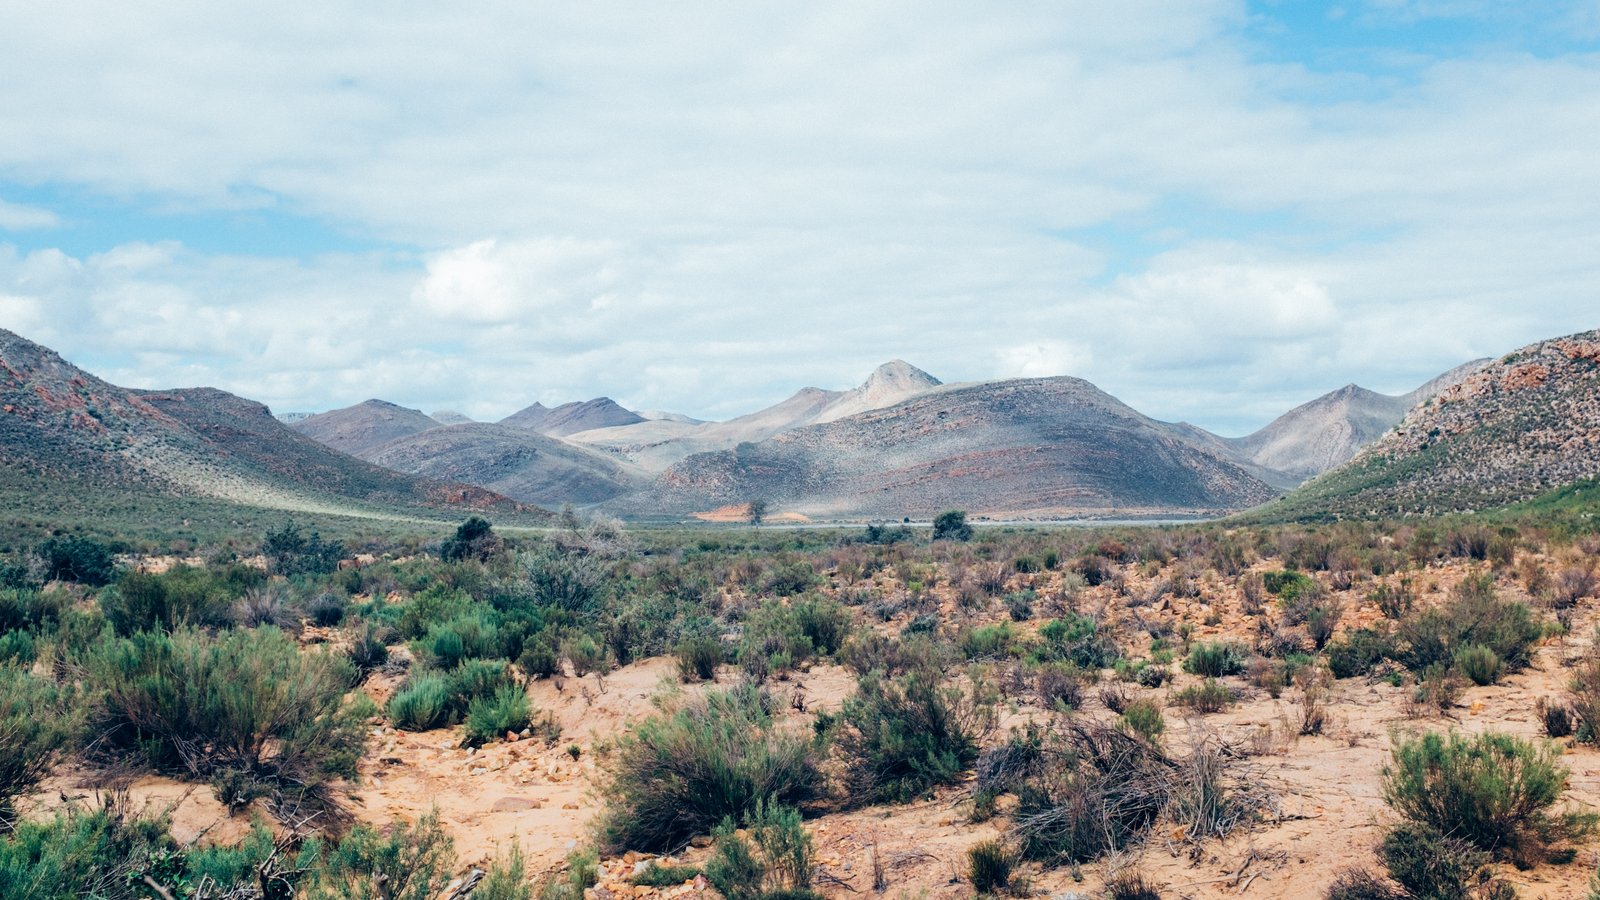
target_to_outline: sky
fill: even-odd
[[[1475,0],[918,2],[478,3],[0,3],[0,323],[112,382],[135,387],[218,386],[285,411],[322,411],[374,398],[494,420],[527,405],[609,396],[630,407],[721,419],[773,404],[802,386],[853,387],[881,362],[900,357],[947,381],[1062,375],[1082,376],[1148,415],[1243,435],[1295,405],[1350,383],[1399,394],[1458,364],[1600,323],[1600,0],[1516,4]]]

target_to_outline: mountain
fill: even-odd
[[[603,397],[583,402],[570,402],[550,409],[537,402],[501,420],[499,424],[532,430],[547,435],[562,437],[584,431],[643,423],[646,419],[622,407],[609,398]]]
[[[333,451],[283,425],[262,405],[212,388],[155,391],[129,390],[112,385],[69,364],[56,353],[8,331],[0,330],[0,450],[7,489],[30,493],[31,503],[40,504],[79,493],[114,499],[120,510],[149,498],[191,498],[262,508],[343,515],[446,512],[453,517],[467,509],[517,511],[526,509],[479,487],[438,482],[396,473]]]
[[[742,443],[760,441],[784,431],[808,425],[832,421],[867,410],[890,406],[940,385],[939,380],[904,361],[895,360],[878,367],[860,386],[843,392],[807,387],[774,406],[723,422],[689,423],[671,420],[654,420],[624,427],[614,427],[570,434],[570,439],[605,452],[651,472],[659,472],[693,454],[730,449]]]
[[[471,418],[453,410],[440,410],[429,414],[429,418],[440,424],[447,425],[467,424],[473,422]]]
[[[1530,344],[1496,361],[1478,367],[1415,408],[1392,431],[1361,451],[1347,465],[1314,479],[1259,514],[1266,518],[1299,518],[1423,514],[1484,509],[1525,500],[1600,473],[1600,330]]]
[[[1353,458],[1360,449],[1388,432],[1414,407],[1483,366],[1488,360],[1478,360],[1450,370],[1407,394],[1395,396],[1382,394],[1351,384],[1290,410],[1257,432],[1243,438],[1223,440],[1238,457],[1270,472],[1269,479],[1288,488],[1336,467]]]
[[[386,401],[371,399],[356,405],[315,415],[291,424],[293,429],[325,445],[346,453],[359,456],[362,452],[401,437],[439,427],[441,423],[418,410],[402,407]]]
[[[893,406],[781,432],[765,440],[689,457],[665,470],[647,490],[610,504],[620,513],[683,515],[759,498],[774,512],[796,512],[815,517],[862,518],[928,517],[951,507],[990,517],[1133,516],[1188,515],[1242,509],[1269,500],[1278,492],[1234,462],[1191,439],[1184,429],[1147,418],[1079,378],[1058,377],[946,386],[925,390]]]
[[[476,484],[517,500],[549,506],[568,503],[587,505],[614,498],[641,485],[645,479],[643,474],[592,451],[531,430],[502,424],[469,423],[437,428],[400,438],[362,453],[364,459],[391,469],[425,477]]]

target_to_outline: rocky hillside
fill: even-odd
[[[438,427],[440,422],[418,410],[405,408],[386,401],[371,399],[356,405],[315,415],[290,424],[295,430],[325,445],[357,457],[367,450],[396,439]]]
[[[625,409],[606,396],[587,401],[566,403],[549,409],[537,402],[502,420],[499,424],[527,429],[551,436],[563,437],[584,431],[643,423],[645,419],[637,414]]]
[[[1281,478],[1269,479],[1289,487],[1333,469],[1351,459],[1363,447],[1381,437],[1402,420],[1409,410],[1484,365],[1488,360],[1479,360],[1451,370],[1409,393],[1396,396],[1382,394],[1351,384],[1293,409],[1255,433],[1239,439],[1224,439],[1224,443],[1239,457]]]
[[[1362,451],[1347,465],[1310,482],[1263,512],[1274,517],[1303,518],[1437,513],[1480,509],[1520,501],[1600,472],[1600,330],[1532,344],[1474,371],[1412,410],[1394,430]]]
[[[693,454],[731,449],[745,442],[758,442],[787,430],[832,421],[864,411],[888,407],[940,385],[939,380],[904,361],[895,360],[878,367],[859,387],[844,391],[831,391],[807,386],[777,405],[723,422],[701,422],[664,419],[571,434],[570,438],[652,472],[659,472]]]
[[[53,351],[0,329],[0,445],[11,483],[26,484],[30,478],[43,489],[63,483],[176,497],[210,498],[259,507],[320,512],[349,512],[490,509],[512,512],[522,507],[477,486],[450,484],[399,474],[331,450],[283,425],[262,405],[213,389],[134,391],[109,384],[69,364]]]
[[[1194,514],[1242,509],[1271,499],[1277,492],[1237,464],[1190,439],[1183,429],[1147,418],[1081,379],[1061,377],[951,386],[929,390],[895,406],[783,432],[763,441],[691,456],[663,472],[648,491],[616,501],[615,508],[624,513],[681,515],[757,499],[767,500],[770,512],[795,512],[814,517],[869,518],[927,517],[954,506],[984,516],[1144,516]]]
[[[437,479],[475,484],[512,498],[545,506],[557,506],[567,503],[586,505],[608,500],[641,485],[645,476],[593,451],[527,429],[491,423],[470,423],[432,429],[363,452],[363,458],[391,469]]]

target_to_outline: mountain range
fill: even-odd
[[[1163,517],[1213,516],[1258,507],[1262,516],[1295,518],[1440,512],[1513,502],[1600,472],[1594,445],[1600,432],[1600,339],[1595,331],[1537,343],[1498,360],[1467,363],[1404,395],[1390,396],[1349,385],[1290,410],[1254,434],[1233,438],[1146,417],[1088,382],[1067,376],[948,384],[901,360],[890,361],[849,391],[805,388],[772,407],[718,423],[665,413],[631,411],[605,397],[548,407],[535,403],[495,424],[373,400],[323,414],[275,418],[260,404],[210,388],[144,391],[111,386],[13,333],[0,331],[0,484],[111,485],[146,496],[201,498],[268,509],[451,517],[471,508],[513,516],[569,503],[636,519],[682,519],[762,501],[770,513],[848,521],[927,517],[951,507],[989,518]]]
[[[537,512],[480,486],[421,478],[358,460],[292,430],[272,416],[264,405],[216,389],[135,390],[114,386],[66,362],[57,353],[0,328],[0,443],[7,494],[20,492],[33,497],[32,505],[66,493],[116,494],[125,503],[141,498],[186,498],[251,507],[320,514],[457,518],[474,509],[506,516]]]

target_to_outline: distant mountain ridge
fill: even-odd
[[[537,402],[501,420],[499,424],[532,430],[551,436],[563,437],[583,431],[642,423],[647,420],[631,411],[625,409],[606,396],[586,401],[565,403],[554,408],[547,408]]]
[[[383,400],[370,399],[357,405],[311,416],[291,424],[294,430],[337,450],[357,456],[368,450],[396,439],[439,427],[441,423],[418,410],[406,408]]]
[[[1335,518],[1348,516],[1419,515],[1483,509],[1523,501],[1600,473],[1600,330],[1596,330],[1534,343],[1492,362],[1475,367],[1453,382],[1443,385],[1432,398],[1413,408],[1396,428],[1362,450],[1349,464],[1314,479],[1259,514],[1279,518]]]
[[[679,515],[762,498],[774,509],[827,518],[925,517],[952,506],[990,517],[1131,516],[1187,515],[1244,508],[1270,499],[1278,492],[1230,460],[1191,440],[1181,429],[1145,417],[1080,378],[1058,377],[936,387],[892,406],[784,431],[757,443],[691,456],[665,470],[648,490],[621,498],[608,506],[630,515]]]
[[[473,509],[518,512],[526,508],[474,485],[446,483],[408,476],[346,456],[296,432],[274,418],[265,406],[212,388],[153,391],[119,388],[79,369],[48,349],[0,328],[0,447],[7,468],[28,477],[170,496],[208,498],[264,508],[355,514],[399,508],[416,511]]]

